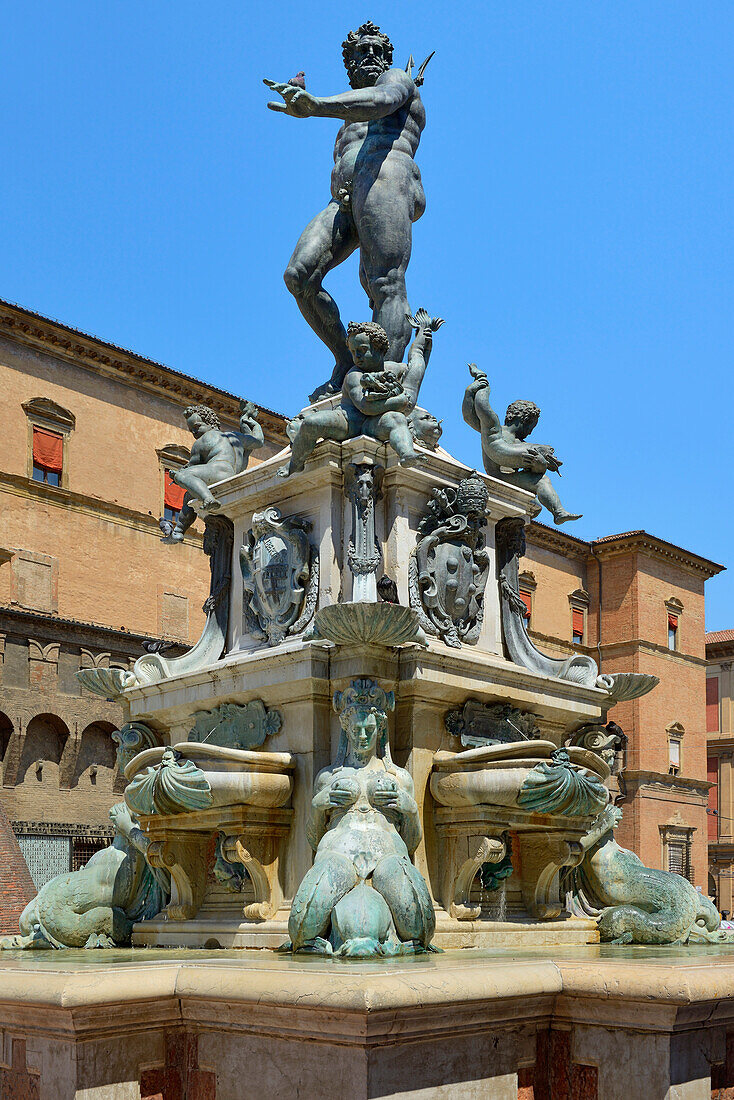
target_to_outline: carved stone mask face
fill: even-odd
[[[372,346],[369,337],[366,333],[357,333],[349,337],[348,344],[355,366],[364,371],[373,372],[382,370],[384,362],[383,356]]]
[[[360,707],[354,707],[344,715],[345,721],[344,728],[353,754],[360,758],[365,759],[371,757],[375,754],[380,725],[378,713],[372,708]]]
[[[350,85],[354,88],[370,87],[374,85],[379,76],[389,68],[389,64],[385,54],[386,44],[377,36],[364,36],[353,45],[350,60],[347,64]]]

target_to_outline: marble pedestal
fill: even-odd
[[[281,728],[262,747],[272,753],[290,752],[295,762],[290,829],[279,838],[278,861],[260,895],[227,898],[203,866],[185,909],[135,927],[134,945],[275,947],[285,940],[290,903],[314,856],[305,837],[315,775],[335,759],[340,727],[330,704],[335,691],[344,691],[354,679],[368,677],[395,693],[396,705],[389,734],[393,759],[412,774],[424,834],[413,859],[428,884],[437,912],[436,944],[441,947],[490,945],[501,932],[502,940],[585,943],[598,940],[594,922],[568,917],[558,905],[528,904],[518,875],[509,880],[502,898],[502,920],[496,920],[497,898],[483,898],[475,880],[464,883],[467,904],[457,909],[448,898],[440,832],[451,823],[441,821],[428,785],[436,751],[462,747],[444,726],[445,713],[472,698],[487,703],[504,702],[534,715],[542,738],[560,746],[569,731],[600,718],[604,691],[520,667],[506,659],[502,644],[494,533],[497,521],[529,515],[535,498],[514,486],[483,476],[489,493],[485,536],[491,562],[484,598],[484,618],[476,644],[452,648],[434,635],[426,648],[416,643],[397,647],[358,643],[338,645],[300,633],[270,644],[249,629],[239,547],[247,546],[254,514],[276,507],[283,517],[307,524],[308,539],[319,562],[317,608],[353,600],[353,577],[349,564],[353,513],[344,489],[349,465],[366,461],[385,467],[375,511],[375,534],[381,557],[380,571],[395,580],[401,605],[408,606],[409,562],[419,524],[434,488],[454,488],[472,472],[443,452],[427,453],[421,467],[403,469],[384,445],[362,437],[345,444],[321,444],[304,472],[282,480],[275,473],[283,458],[275,458],[214,487],[223,514],[234,522],[234,540],[228,633],[225,654],[216,664],[125,690],[121,699],[131,720],[149,724],[164,744],[187,743],[196,711],[259,699],[282,716]],[[547,896],[557,897],[557,873],[576,858],[573,844],[549,851],[547,865],[536,869]],[[173,852],[176,820],[165,823],[166,841]],[[255,904],[267,897],[277,899],[254,920]],[[164,826],[147,821],[152,837]],[[530,865],[529,849],[521,857]]]
[[[610,1100],[723,1100],[734,1086],[734,957],[730,948],[630,948],[592,947],[447,952],[443,955],[371,963],[268,955],[262,952],[123,951],[4,954],[0,962],[0,1094],[6,1100],[242,1100],[246,1097],[321,1100],[383,1098],[429,1100]]]

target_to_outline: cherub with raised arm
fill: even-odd
[[[183,541],[185,533],[195,520],[197,514],[191,505],[192,500],[199,499],[208,512],[217,511],[221,505],[211,493],[210,486],[242,471],[246,467],[251,453],[264,444],[263,430],[257,419],[258,408],[251,402],[241,401],[239,431],[222,431],[218,415],[206,405],[189,406],[183,411],[187,426],[195,437],[189,461],[172,475],[175,482],[186,490],[182,507],[175,524],[162,520],[158,522],[167,535],[163,541],[175,543]]]
[[[535,494],[540,504],[548,509],[557,525],[581,518],[581,514],[572,514],[564,508],[548,476],[548,471],[557,472],[562,464],[555,454],[552,446],[540,444],[528,444],[524,442],[538,423],[540,408],[532,402],[520,400],[514,402],[508,407],[503,425],[489,402],[490,389],[486,374],[478,369],[475,364],[468,364],[473,381],[465,391],[462,409],[464,419],[471,427],[480,432],[484,467],[488,474],[516,485]]]
[[[375,322],[350,322],[348,328],[348,345],[353,364],[343,381],[341,402],[336,408],[314,409],[305,413],[292,433],[291,461],[277,472],[283,477],[303,470],[307,459],[320,440],[331,440],[341,442],[363,434],[389,444],[397,454],[401,465],[408,466],[421,460],[416,452],[409,418],[416,406],[418,395],[431,353],[433,334],[443,323],[442,318],[432,318],[421,308],[415,316],[407,318],[417,331],[405,364],[388,361],[389,341],[386,332]]]

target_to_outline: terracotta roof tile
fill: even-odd
[[[734,642],[734,629],[728,629],[728,630],[708,632],[705,635],[705,641],[706,645],[711,645],[719,643]]]

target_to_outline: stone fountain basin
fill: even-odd
[[[431,793],[438,804],[445,807],[464,808],[486,805],[518,808],[518,795],[529,774],[538,764],[549,760],[558,746],[549,741],[535,740],[526,742],[484,746],[460,752],[439,751],[435,754],[430,783]],[[583,771],[595,776],[603,782],[610,775],[610,768],[595,754],[582,748],[568,748],[567,752],[571,761]]]
[[[172,747],[197,766],[206,777],[211,788],[212,807],[240,804],[263,808],[276,808],[284,806],[289,800],[293,789],[295,760],[290,753],[281,753],[234,749],[196,742],[183,742]],[[125,778],[129,782],[147,767],[155,767],[160,762],[168,746],[158,746],[141,751],[125,768]]]

